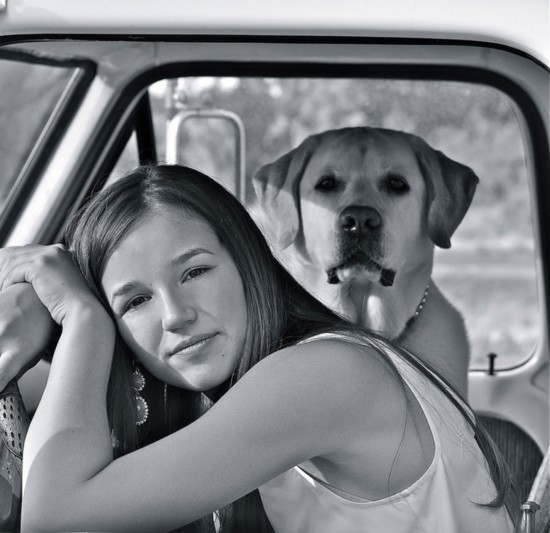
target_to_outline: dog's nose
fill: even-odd
[[[381,225],[381,217],[378,211],[374,208],[363,206],[349,206],[342,211],[339,218],[340,226],[345,233],[356,234],[360,234],[365,231],[376,229]]]

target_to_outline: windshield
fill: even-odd
[[[40,59],[26,53],[0,51],[0,132],[0,159],[2,163],[2,172],[0,176],[0,214],[4,208],[7,201],[24,182],[27,169],[36,161],[49,136],[53,133],[50,126],[61,111],[61,103],[68,93],[78,68]]]
[[[272,161],[301,142],[309,135],[328,129],[367,124],[416,134],[438,150],[473,169],[480,179],[472,204],[452,238],[452,247],[447,250],[436,247],[433,274],[434,281],[464,317],[471,344],[470,369],[487,369],[492,353],[498,356],[494,364],[499,368],[512,367],[525,360],[535,348],[540,330],[540,313],[537,301],[534,236],[532,226],[529,181],[523,137],[513,101],[502,92],[486,85],[460,82],[382,79],[260,78],[189,77],[158,82],[149,89],[157,139],[157,152],[168,161],[190,164],[220,178],[231,189],[236,179],[235,131],[226,121],[212,118],[212,110],[223,110],[239,117],[246,132],[245,203],[250,204],[253,198],[252,175],[263,164]],[[187,118],[174,138],[173,124],[177,113]]]

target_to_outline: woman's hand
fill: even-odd
[[[30,245],[0,249],[0,292],[15,284],[25,282],[31,283],[37,296],[49,312],[54,321],[61,325],[71,313],[76,313],[84,307],[98,308],[99,302],[88,287],[64,246],[58,244],[49,246],[39,245]]]
[[[48,311],[38,298],[30,283],[18,283],[0,292],[0,390],[3,390],[9,381],[19,377],[27,370],[37,363],[40,357],[46,349],[54,331],[55,325]]]

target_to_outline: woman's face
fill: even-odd
[[[198,216],[186,215],[168,209],[161,214],[149,214],[124,238],[107,262],[101,282],[103,289],[116,317],[116,322],[122,337],[137,358],[153,375],[170,384],[197,391],[208,391],[221,384],[229,378],[239,362],[244,343],[247,323],[247,310],[242,280],[232,259],[209,225]]]

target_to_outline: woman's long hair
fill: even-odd
[[[195,170],[179,166],[160,165],[139,167],[95,195],[71,220],[65,233],[65,241],[88,284],[110,312],[110,308],[101,290],[101,278],[107,261],[122,239],[147,215],[164,212],[168,209],[187,215],[197,215],[209,224],[234,261],[244,286],[248,320],[242,356],[231,380],[230,386],[259,361],[271,353],[305,338],[324,332],[339,332],[366,342],[389,343],[364,328],[352,325],[331,311],[306,291],[275,259],[263,235],[239,201],[214,180]],[[115,453],[122,454],[130,452],[139,446],[135,422],[135,409],[131,378],[131,355],[118,337],[109,385],[108,400],[108,414],[113,433],[119,445]],[[472,426],[489,466],[497,491],[497,497],[489,505],[497,507],[506,504],[511,515],[518,507],[511,499],[511,479],[503,460],[480,424],[475,422],[431,370],[408,353],[396,347],[391,348],[410,361],[450,398]],[[260,502],[257,490],[220,511],[222,532],[253,531],[272,531]],[[190,412],[187,420],[191,421],[204,413],[205,403],[200,400],[186,402],[182,407]],[[187,531],[214,531],[211,520],[205,519],[183,529]],[[379,350],[390,366],[394,366],[384,351]],[[191,397],[200,398],[202,393],[189,393]]]

